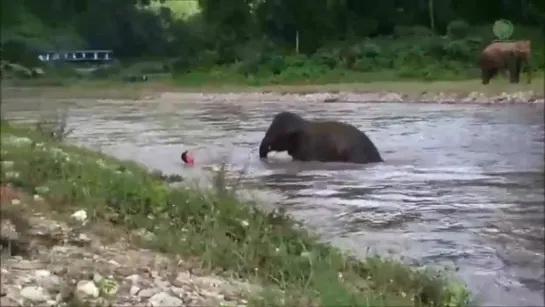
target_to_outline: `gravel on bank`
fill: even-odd
[[[78,217],[83,211],[73,215],[74,221],[72,222],[49,216],[36,209],[43,207],[44,200],[25,197],[10,186],[4,185],[1,189],[2,202],[1,209],[1,238],[3,243],[10,242],[7,246],[3,244],[1,267],[1,289],[0,306],[73,306],[75,301],[92,306],[245,306],[250,292],[260,291],[260,287],[243,281],[198,272],[191,264],[176,257],[137,247],[130,243],[131,235],[145,238],[152,234],[136,231],[132,235],[117,231],[108,233],[99,225],[85,224],[85,220]]]
[[[257,101],[272,102],[288,102],[292,101],[333,103],[338,102],[354,102],[365,103],[388,102],[423,103],[472,104],[543,104],[545,101],[543,92],[539,93],[532,91],[521,91],[519,92],[507,93],[505,92],[498,95],[486,95],[480,92],[460,93],[432,93],[410,94],[403,94],[387,92],[367,93],[343,92],[334,93],[332,92],[299,94],[295,93],[254,92],[240,93],[214,93],[166,92],[162,93],[157,96],[148,96],[144,99],[165,100],[217,101],[234,102],[253,102]]]
[[[404,85],[410,89],[404,90],[373,89],[359,90],[355,87],[343,89],[340,85],[338,89],[325,87],[291,87],[272,89],[247,88],[230,90],[230,88],[194,90],[172,87],[155,87],[151,83],[138,86],[127,85],[96,87],[91,86],[53,87],[12,86],[2,85],[2,98],[12,99],[40,97],[50,99],[62,99],[95,100],[110,102],[126,100],[169,100],[176,102],[182,100],[205,101],[218,100],[228,102],[254,102],[258,101],[271,102],[288,102],[292,101],[333,103],[340,102],[372,103],[383,102],[428,103],[469,104],[543,104],[545,100],[545,84],[540,88],[512,89],[507,84],[505,88],[484,88],[480,90],[471,89],[463,90],[463,85],[458,86],[452,85],[455,89],[433,89],[438,86],[424,84]],[[445,83],[440,88],[448,87],[449,83]]]

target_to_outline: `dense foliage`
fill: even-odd
[[[476,74],[476,57],[480,49],[493,39],[492,22],[504,18],[515,23],[514,39],[532,39],[535,67],[544,67],[544,34],[545,6],[542,0],[469,1],[435,0],[382,1],[358,0],[197,0],[201,11],[186,18],[181,18],[172,10],[173,4],[190,0],[5,0],[2,3],[2,58],[17,62],[36,62],[36,51],[81,48],[102,48],[113,49],[117,58],[127,60],[139,58],[159,59],[180,76],[190,71],[208,71],[219,66],[246,78],[267,78],[276,77],[282,80],[305,78],[317,75],[392,71],[389,76],[430,79],[441,77],[465,77]]]

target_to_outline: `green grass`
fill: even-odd
[[[59,212],[72,212],[77,209],[86,209],[92,221],[109,222],[128,228],[143,228],[157,235],[153,241],[142,242],[147,246],[161,251],[199,259],[202,268],[236,275],[264,285],[266,290],[251,300],[251,306],[293,306],[297,305],[324,306],[469,306],[469,292],[460,284],[451,279],[447,271],[417,270],[395,261],[373,256],[360,261],[320,242],[282,212],[277,211],[266,213],[255,203],[240,201],[234,194],[218,184],[213,190],[183,189],[170,187],[149,174],[147,170],[133,162],[121,161],[98,153],[67,145],[50,136],[51,129],[32,129],[1,122],[2,184],[10,184],[30,194],[40,194]],[[274,289],[281,289],[284,294],[280,296]],[[218,179],[223,177],[219,171]]]

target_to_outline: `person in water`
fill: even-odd
[[[186,150],[181,155],[181,159],[185,164],[189,166],[193,166],[194,164],[194,160],[191,154]]]

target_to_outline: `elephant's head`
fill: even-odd
[[[290,153],[296,151],[298,146],[299,138],[305,128],[307,121],[301,117],[291,112],[281,112],[275,116],[264,137],[260,144],[259,151],[260,158],[266,158],[270,151],[287,151]]]

